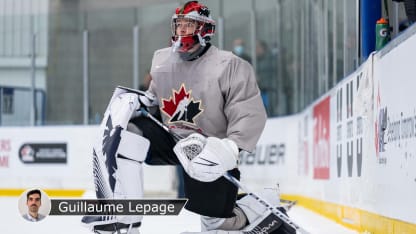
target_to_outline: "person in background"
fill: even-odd
[[[150,74],[150,70],[147,70],[142,82],[139,86],[139,90],[147,90],[150,84],[151,79],[152,79]]]
[[[236,38],[233,42],[233,53],[243,59],[250,63],[251,63],[251,57],[246,53],[245,44],[244,40],[240,38]]]
[[[260,40],[256,42],[256,50],[257,66],[256,70],[258,82],[263,102],[266,108],[267,112],[270,117],[274,112],[274,108],[276,96],[277,88],[277,80],[276,71],[277,61],[276,59],[268,48],[267,44],[264,41]]]

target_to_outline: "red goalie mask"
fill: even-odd
[[[174,15],[172,17],[171,27],[172,29],[172,42],[174,51],[187,52],[197,44],[201,44],[201,46],[205,46],[206,44],[214,34],[215,30],[215,21],[211,18],[209,9],[205,6],[201,4],[196,1],[191,1],[186,3],[183,7],[177,8]]]

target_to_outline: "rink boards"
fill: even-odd
[[[241,168],[245,182],[258,189],[279,183],[283,198],[299,200],[299,204],[314,210],[344,225],[363,232],[368,231],[372,233],[416,233],[416,102],[414,60],[412,51],[416,51],[415,26],[410,31],[398,38],[399,42],[393,43],[377,54],[372,54],[368,60],[353,73],[299,114],[285,118],[269,119],[255,154],[244,154]]]

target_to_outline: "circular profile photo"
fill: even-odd
[[[22,193],[19,199],[18,204],[18,208],[21,215],[24,219],[30,222],[35,222],[42,221],[50,213],[51,207],[51,200],[45,192],[40,189],[36,188],[32,188],[27,190]]]

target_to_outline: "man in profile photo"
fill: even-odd
[[[28,208],[28,213],[23,215],[23,218],[29,221],[36,222],[37,222],[45,218],[45,216],[39,213],[38,212],[41,205],[41,194],[40,190],[36,189],[32,190],[27,193],[27,199],[26,204]]]

